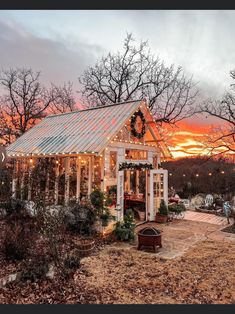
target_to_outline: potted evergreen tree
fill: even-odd
[[[134,215],[131,209],[127,210],[127,211],[123,221],[118,221],[116,224],[115,231],[114,231],[116,236],[118,240],[123,241],[129,241],[133,240],[135,235],[134,230],[135,228]]]
[[[159,223],[166,223],[168,218],[168,208],[164,200],[161,200],[160,206],[158,212],[157,212],[155,217],[155,221]]]

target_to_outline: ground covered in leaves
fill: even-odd
[[[0,303],[57,303],[108,304],[168,303],[172,304],[181,303],[217,303],[235,303],[235,274],[234,270],[235,260],[235,244],[208,240],[197,243],[195,247],[191,249],[181,257],[169,260],[164,259],[154,254],[138,251],[132,246],[112,243],[103,247],[102,243],[93,255],[82,259],[80,268],[75,271],[70,278],[66,278],[56,273],[54,279],[41,279],[35,282],[16,282],[10,283],[5,287],[0,289]],[[0,278],[22,268],[22,262],[13,263],[5,261],[2,255],[0,255]],[[61,246],[62,254],[69,249],[69,244]]]
[[[234,244],[210,241],[204,241],[191,250],[182,257],[174,260],[165,260],[157,257],[152,254],[149,256],[135,250],[130,250],[114,248],[110,248],[103,251],[97,258],[91,257],[84,260],[83,266],[90,274],[90,278],[81,277],[79,273],[75,274],[75,281],[85,287],[84,297],[87,293],[94,296],[94,303],[204,303],[235,303],[235,292],[234,288],[235,280],[234,266],[235,260],[235,248]]]

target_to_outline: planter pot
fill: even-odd
[[[162,215],[158,213],[157,213],[155,217],[155,222],[162,223],[166,223],[168,218],[168,216],[166,215]]]
[[[95,241],[92,239],[87,238],[85,239],[81,239],[76,241],[75,246],[76,244],[76,251],[79,255],[83,257],[88,256],[92,253],[93,250],[95,245]]]

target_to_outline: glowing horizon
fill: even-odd
[[[190,121],[185,120],[177,123],[177,129],[173,133],[171,137],[168,142],[170,150],[174,158],[179,159],[177,158],[192,157],[199,155],[208,155],[208,150],[204,147],[203,142],[204,136],[209,133],[211,129],[211,125],[200,125],[199,120],[192,124]]]

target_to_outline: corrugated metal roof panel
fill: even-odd
[[[6,149],[8,154],[46,154],[64,153],[85,152],[94,152],[99,153],[107,144],[109,138],[116,134],[125,122],[130,116],[139,106],[141,102],[140,100],[136,101],[102,107],[100,107],[63,114],[48,116],[38,124],[24,134]]]

